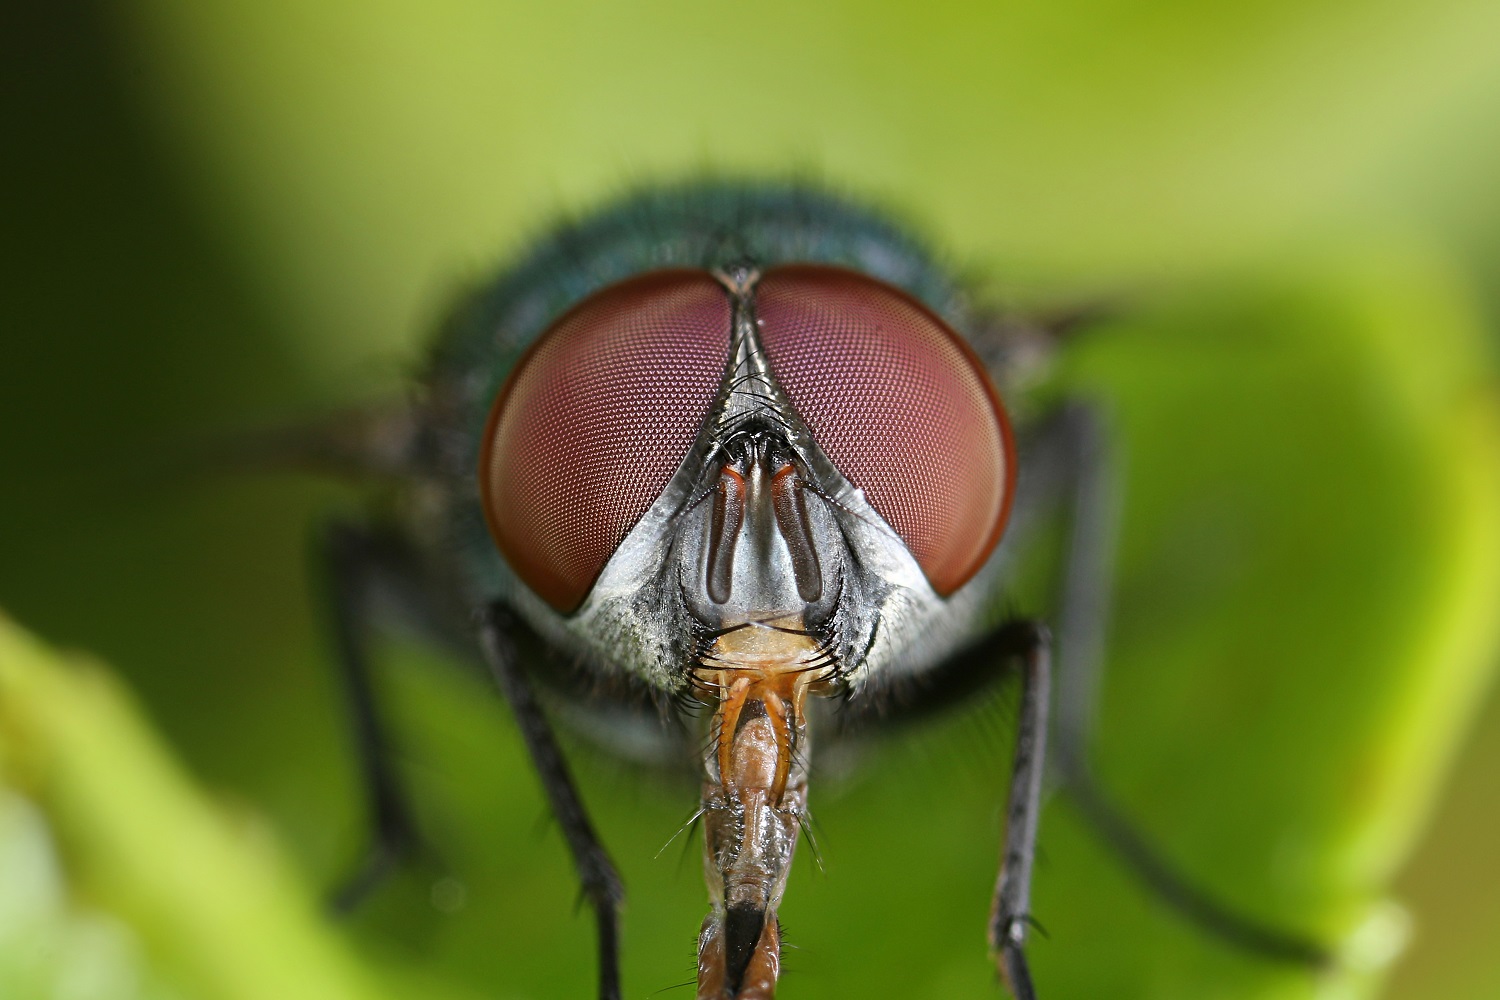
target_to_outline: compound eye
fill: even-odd
[[[935,591],[947,597],[979,570],[999,540],[1008,513],[1014,480],[1014,453],[1007,417],[981,364],[968,345],[928,309],[904,293],[864,275],[834,267],[801,265],[773,269],[759,282],[756,299],[762,337],[774,374],[826,455],[892,527],[921,566]]]
[[[678,270],[649,273],[596,292],[553,324],[519,361],[495,401],[481,449],[479,479],[485,513],[495,542],[519,578],[555,609],[566,614],[577,608],[624,537],[663,491],[694,441],[722,380],[728,358],[730,307],[725,291],[707,272]]]

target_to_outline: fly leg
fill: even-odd
[[[372,841],[361,864],[333,895],[333,906],[343,912],[354,907],[421,846],[408,799],[394,765],[393,746],[380,714],[369,663],[367,637],[381,610],[392,610],[429,637],[472,655],[472,639],[460,638],[468,629],[444,615],[431,599],[420,560],[398,533],[343,522],[330,525],[321,539],[342,686],[348,707],[362,776],[367,789]],[[566,839],[586,895],[597,913],[600,959],[600,1000],[619,999],[617,911],[624,894],[620,880],[593,830],[563,758],[528,679],[517,663],[508,611],[492,605],[479,613],[480,644],[492,677],[515,714],[523,738]]]
[[[996,885],[989,928],[989,943],[1000,972],[1016,1000],[1036,1000],[1024,948],[1030,924],[1030,887],[1042,793],[1042,779],[1045,761],[1051,665],[1051,637],[1046,627],[1037,623],[1021,622],[1007,626],[990,641],[991,650],[1019,663],[1022,672],[1016,743],[1007,807],[1002,861]]]
[[[624,897],[623,885],[588,816],[566,762],[529,679],[519,665],[511,632],[515,628],[509,610],[499,604],[490,604],[479,611],[478,624],[484,658],[499,689],[515,715],[523,739],[568,846],[584,894],[594,911],[598,935],[600,1000],[619,1000],[618,911]]]
[[[1021,684],[1015,749],[1010,780],[1001,861],[988,928],[989,943],[1000,974],[1016,1000],[1037,1000],[1024,950],[1030,927],[1030,889],[1046,761],[1052,640],[1048,627],[1038,621],[1020,620],[1007,623],[923,673],[867,692],[845,704],[837,721],[845,735],[873,726],[888,727],[892,721],[911,723],[939,715],[1006,680],[1018,666]]]
[[[345,522],[334,522],[324,531],[320,541],[328,603],[331,612],[339,678],[355,743],[360,773],[365,788],[371,840],[359,865],[332,894],[330,902],[336,912],[350,912],[417,850],[420,844],[407,795],[395,770],[392,743],[380,714],[371,674],[366,640],[374,620],[374,603],[380,583],[411,584],[411,561],[404,545],[392,534]]]
[[[1066,790],[1099,836],[1154,894],[1194,924],[1232,946],[1268,959],[1320,967],[1332,959],[1327,949],[1314,940],[1245,915],[1202,889],[1168,862],[1101,789],[1092,772],[1087,742],[1093,723],[1109,611],[1115,517],[1114,476],[1098,415],[1082,404],[1065,407],[1039,443],[1039,451],[1052,451],[1059,467],[1067,471],[1057,485],[1069,492],[1070,523],[1058,619],[1057,703],[1054,719],[1054,764]]]

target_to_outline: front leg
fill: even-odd
[[[1052,664],[1052,635],[1047,626],[1039,621],[1017,620],[1005,624],[930,671],[846,704],[840,719],[842,730],[849,733],[894,719],[911,721],[934,715],[998,683],[1018,667],[1020,683],[1015,751],[1011,768],[1001,860],[988,927],[988,943],[1000,975],[1016,1000],[1037,1000],[1024,950],[1031,925],[1030,892],[1046,761]]]
[[[989,929],[989,944],[1001,975],[1017,1000],[1036,1000],[1024,949],[1030,924],[1030,884],[1035,852],[1045,759],[1051,666],[1051,635],[1041,623],[1024,621],[1010,624],[986,641],[978,652],[1017,663],[1021,672],[1021,694],[1018,709],[1017,735],[1008,798],[1002,860],[996,885]]]
[[[515,715],[522,736],[551,807],[566,840],[583,892],[595,913],[598,935],[600,1000],[620,1000],[618,921],[618,910],[624,899],[623,883],[593,827],[566,762],[529,679],[519,665],[510,633],[514,626],[509,610],[493,603],[481,609],[477,617],[484,658],[499,689]]]

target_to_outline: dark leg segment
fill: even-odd
[[[951,706],[953,691],[972,693],[987,688],[1019,666],[1020,688],[1015,750],[1010,780],[1000,869],[996,884],[988,931],[989,943],[999,971],[1016,1000],[1037,1000],[1024,950],[1030,926],[1030,890],[1046,760],[1051,676],[1052,637],[1044,624],[1031,621],[1016,621],[1006,624],[928,673],[908,680],[900,689],[886,689],[863,702],[850,702],[841,721],[848,731],[895,716],[906,719],[923,717]]]
[[[1192,922],[1235,947],[1268,959],[1323,968],[1333,961],[1327,949],[1311,939],[1238,913],[1220,902],[1178,873],[1125,817],[1105,798],[1088,769],[1060,749],[1055,758],[1066,779],[1068,791],[1090,825],[1152,892]]]
[[[379,577],[396,571],[394,565],[403,559],[398,542],[355,525],[336,523],[328,526],[321,540],[329,605],[332,614],[337,666],[358,756],[358,764],[367,793],[371,840],[363,860],[330,898],[335,912],[350,912],[404,861],[417,852],[419,841],[408,800],[395,769],[389,736],[379,716],[366,645],[370,625],[373,591]]]
[[[397,533],[337,522],[324,532],[321,542],[340,678],[354,734],[360,770],[367,790],[372,842],[360,866],[333,895],[333,906],[343,912],[353,908],[420,847],[412,811],[394,764],[392,741],[381,719],[366,645],[379,611],[388,611],[444,645],[455,646],[460,629],[433,603],[418,557]],[[623,898],[623,887],[588,818],[561,753],[528,679],[517,664],[508,611],[493,605],[479,614],[481,648],[490,673],[514,712],[525,743],[562,830],[598,924],[601,1000],[619,1000],[617,910]]]
[[[567,765],[530,682],[518,664],[510,634],[510,611],[499,605],[490,605],[479,612],[480,637],[484,655],[495,681],[513,711],[552,810],[563,832],[585,895],[596,915],[599,953],[599,1000],[619,1000],[618,910],[624,898],[623,884],[590,822]]]
[[[1016,743],[1007,808],[1002,862],[996,885],[989,932],[990,945],[1002,975],[1017,1000],[1036,1000],[1024,951],[1030,920],[1030,886],[1040,809],[1046,744],[1050,678],[1051,638],[1045,626],[1027,621],[1009,625],[994,637],[992,652],[1021,666],[1021,688]]]
[[[1094,728],[1113,577],[1118,505],[1115,471],[1111,465],[1104,429],[1092,408],[1076,403],[1064,406],[1056,421],[1049,444],[1057,453],[1065,476],[1059,484],[1068,509],[1068,528],[1057,614],[1058,636],[1058,688],[1053,725],[1060,754],[1067,747],[1083,747]]]

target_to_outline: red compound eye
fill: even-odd
[[[622,540],[664,489],[693,442],[722,381],[728,355],[730,308],[726,292],[706,271],[662,271],[634,278],[596,293],[556,322],[518,363],[495,402],[481,451],[479,477],[487,520],[496,543],[518,576],[551,606],[565,613],[577,608]]]
[[[938,594],[949,595],[976,574],[999,540],[1007,516],[1014,482],[1014,453],[1008,421],[981,364],[967,345],[928,309],[898,290],[858,273],[830,267],[798,265],[774,269],[760,281],[756,299],[763,341],[773,372],[828,457],[902,538]]]

